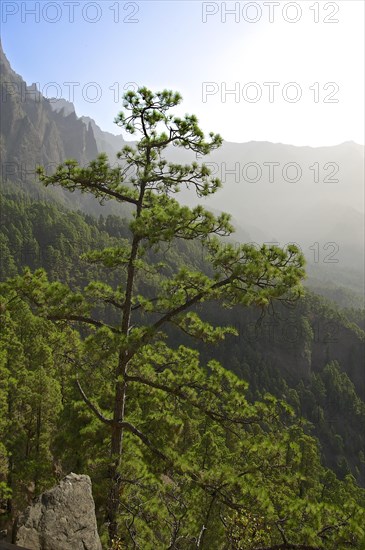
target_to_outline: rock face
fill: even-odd
[[[76,116],[75,111],[58,112],[53,109],[51,101],[42,95],[35,84],[28,86],[24,80],[12,69],[3,51],[0,42],[1,97],[2,101],[2,114],[0,128],[0,150],[3,164],[6,163],[4,175],[12,181],[21,181],[25,183],[34,180],[34,172],[36,165],[45,165],[49,172],[65,159],[74,158],[82,164],[86,164],[97,156],[98,152],[97,146],[91,126]]]
[[[89,476],[71,473],[62,480],[58,486],[44,493],[34,501],[19,518],[16,539],[16,544],[25,546],[31,550],[103,550],[98,534],[95,513],[95,508],[91,488],[91,481]]]

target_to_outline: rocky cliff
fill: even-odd
[[[0,129],[0,141],[3,177],[26,181],[34,178],[34,169],[36,164],[49,165],[55,165],[62,162],[67,158],[74,158],[81,163],[85,163],[93,159],[99,153],[91,125],[78,118],[74,111],[66,115],[62,112],[53,109],[50,101],[39,92],[35,84],[28,86],[21,77],[13,71],[0,45],[1,97],[2,115]]]
[[[24,546],[30,550],[101,550],[101,544],[97,530],[94,501],[92,496],[91,483],[89,476],[71,473],[62,480],[58,486],[44,493],[34,501],[19,518],[17,526],[16,544]]]

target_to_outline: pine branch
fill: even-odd
[[[121,427],[132,433],[138,437],[147,447],[151,449],[153,453],[163,460],[170,462],[170,460],[167,456],[154,446],[148,437],[132,424],[126,421],[116,423]]]
[[[193,297],[188,300],[183,304],[174,309],[167,313],[156,322],[152,326],[152,331],[155,332],[163,325],[169,321],[175,316],[189,308],[194,305],[203,298],[210,292],[228,284],[232,281],[232,275],[223,280],[216,283],[211,286],[208,290],[200,292]],[[146,338],[148,335],[146,333]]]
[[[139,376],[133,376],[126,374],[125,377],[126,381],[139,383],[157,389],[159,389],[169,394],[177,397],[189,402],[191,406],[200,410],[214,421],[219,422],[225,426],[225,428],[235,433],[226,423],[231,423],[241,425],[249,425],[253,423],[258,423],[262,418],[258,416],[258,417],[248,419],[228,417],[222,413],[209,409],[200,403],[191,399],[192,398],[179,388],[173,388],[161,383],[149,380]],[[197,389],[204,390],[205,388],[198,386]],[[188,388],[190,384],[183,384]]]

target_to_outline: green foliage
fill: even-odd
[[[256,401],[248,398],[248,384],[212,358],[206,361],[196,349],[171,341],[171,329],[209,345],[237,332],[235,328],[212,325],[199,311],[203,304],[220,301],[228,308],[239,305],[265,307],[279,300],[290,303],[302,295],[303,258],[297,248],[234,246],[222,239],[233,231],[226,213],[217,217],[201,207],[183,207],[171,196],[185,185],[201,197],[216,192],[220,185],[205,164],[169,165],[161,154],[171,144],[205,155],[222,144],[221,136],[211,133],[206,141],[195,116],[175,117],[168,110],[181,102],[180,95],[166,90],[155,94],[145,88],[125,95],[125,112],[117,116],[117,123],[141,139],[133,146],[126,145],[120,153],[120,166],[112,168],[104,154],[83,168],[73,160],[66,161],[51,177],[38,169],[43,183],[92,194],[101,202],[112,200],[130,205],[134,209],[132,218],[123,224],[113,218],[89,224],[79,217],[69,224],[53,211],[63,230],[57,233],[57,245],[43,242],[46,227],[55,227],[45,204],[34,207],[37,215],[26,229],[4,235],[18,247],[27,233],[31,250],[46,246],[46,262],[52,268],[49,273],[35,265],[3,284],[5,326],[0,373],[5,382],[0,398],[5,423],[0,425],[5,438],[0,472],[7,489],[18,492],[22,482],[33,483],[37,492],[51,482],[50,462],[61,463],[61,469],[80,469],[92,476],[98,513],[105,543],[107,528],[110,544],[117,548],[253,548],[284,543],[310,545],[322,548],[363,545],[364,494],[348,474],[342,483],[323,468],[315,439],[306,434],[289,405],[265,392]],[[199,241],[207,270],[197,261],[183,264],[177,256],[181,242]],[[323,396],[328,385],[335,392],[346,385],[350,399],[352,389],[331,365],[314,391]],[[314,335],[306,317],[302,317],[303,348],[292,347],[308,359]],[[69,266],[62,266],[67,244],[66,226],[73,238]],[[170,246],[176,248],[164,259]],[[85,249],[92,242],[95,250]]]
[[[26,497],[41,492],[54,481],[52,466],[54,456],[52,446],[58,430],[59,415],[63,407],[63,394],[62,381],[59,370],[63,370],[63,357],[74,338],[67,328],[60,333],[51,322],[34,315],[28,305],[9,290],[6,284],[1,284],[0,289],[1,312],[0,369],[1,384],[0,399],[1,412],[0,417],[0,478],[3,501],[12,496],[11,509],[16,510],[23,507]]]
[[[312,382],[290,389],[283,379],[283,374],[273,369],[258,356],[258,349],[272,348],[275,342],[258,338],[252,342],[249,338],[244,345],[237,347],[237,338],[232,336],[226,342],[221,359],[227,368],[233,368],[251,383],[245,394],[251,399],[258,399],[266,391],[276,392],[280,396],[285,396],[298,414],[310,419],[315,428],[315,434],[321,442],[322,449],[326,451],[327,463],[341,474],[349,472],[341,458],[346,456],[348,465],[354,473],[355,462],[361,467],[364,463],[361,453],[363,446],[363,421],[360,416],[352,414],[345,404],[339,412],[337,405],[343,403],[341,392],[330,396],[326,387],[331,379],[328,373],[324,381],[322,374],[314,372],[311,377]],[[62,359],[58,372],[63,396],[63,407],[59,414],[57,433],[52,436],[52,458],[47,459],[48,477],[46,481],[48,487],[55,482],[53,461],[65,473],[72,471],[88,472],[92,477],[99,519],[102,520],[107,471],[106,457],[108,450],[107,434],[103,426],[84,406],[73,386],[70,369]],[[48,230],[59,243],[59,236],[66,231],[67,223],[71,226],[71,234],[77,235],[83,224],[90,228],[82,233],[82,239],[78,240],[74,237],[62,254],[62,265],[66,266],[70,255],[74,265],[80,267],[65,274],[66,281],[73,277],[73,286],[82,289],[82,280],[98,276],[90,271],[87,277],[82,274],[97,268],[97,264],[88,264],[77,256],[103,239],[106,244],[113,237],[125,238],[127,234],[122,222],[111,216],[98,222],[91,218],[85,219],[79,214],[62,215],[51,205],[43,204],[43,218],[48,220]],[[89,342],[89,354],[93,354],[95,365],[104,359],[103,368],[93,370],[92,378],[86,375],[87,385],[96,396],[105,383],[105,372],[109,372],[106,350],[112,351],[110,338],[101,331]],[[169,274],[173,265],[178,268],[182,259],[195,265],[195,270],[199,265],[199,248],[193,249],[194,242],[189,242],[189,247],[186,251],[180,241],[177,248],[171,248],[168,255]],[[91,299],[95,295],[98,301],[112,299],[121,300],[122,287],[116,292],[111,285],[99,282],[90,282],[85,289],[85,296]],[[315,330],[318,325],[313,319],[313,314],[322,311],[318,299],[307,297],[308,307],[304,312],[297,304],[297,315],[291,320],[298,325],[301,314],[306,321],[306,332],[311,343],[310,320]],[[33,203],[22,200],[13,201],[10,197],[4,200],[3,214],[7,214],[8,208],[18,208],[19,214],[15,220],[19,228],[19,220],[33,219]],[[247,516],[237,513],[223,518],[227,526],[222,528],[232,539],[237,538],[247,521]],[[221,319],[239,329],[242,339],[242,331],[250,332],[250,315],[245,322],[240,311],[240,324],[235,316],[237,308],[229,310],[222,318],[224,311],[220,311]],[[30,489],[34,492],[33,481],[27,487],[18,483],[17,478],[11,484],[14,491],[14,507],[23,503]],[[1,479],[8,480],[9,454],[3,445],[0,458]],[[1,373],[0,396],[4,397],[10,374],[2,368]],[[1,481],[3,509],[12,492],[6,481]],[[216,436],[212,426],[196,450],[203,454],[203,448],[209,448],[206,438]],[[112,395],[110,388],[103,393],[102,410],[106,411]],[[276,527],[266,527],[258,531],[256,537],[262,537],[261,547],[266,544],[267,532]],[[245,364],[238,364],[242,351],[247,352],[254,345],[255,355],[249,355]],[[135,301],[145,309],[152,306],[149,300],[138,294]],[[190,420],[184,429],[186,439],[195,431]],[[22,267],[22,257],[13,250],[14,264]],[[203,497],[193,499],[191,493],[184,504],[191,507],[193,502]],[[342,450],[335,446],[340,433],[344,442]],[[158,369],[162,368],[165,350],[161,349]],[[138,449],[141,472],[147,472]],[[350,396],[346,403],[356,403],[359,397]],[[170,496],[166,503],[171,509],[171,502],[177,502]],[[221,523],[220,516],[215,516],[214,509],[211,516]],[[46,256],[40,253],[39,266]],[[162,398],[156,399],[156,407],[160,406]],[[156,265],[161,264],[159,256],[155,258]],[[212,321],[216,316],[216,307],[212,312]],[[213,356],[221,352],[215,346]],[[4,413],[0,417],[3,422],[8,416]],[[251,526],[247,531],[247,539],[252,531]],[[106,278],[106,272],[101,272],[100,277]],[[83,248],[77,248],[77,244],[83,242]],[[324,316],[322,322],[327,326],[328,322]],[[30,231],[32,235],[36,228],[35,224]],[[6,410],[7,404],[3,403],[2,410]],[[111,317],[109,310],[107,317],[110,323]],[[191,360],[186,355],[185,364]],[[133,452],[130,459],[135,463]],[[181,503],[180,515],[184,509]],[[203,542],[209,533],[207,529]],[[130,517],[125,510],[125,518]],[[49,267],[56,277],[57,273]],[[328,496],[328,502],[334,497]],[[88,235],[93,235],[89,242]],[[156,270],[166,269],[161,266]],[[152,494],[155,486],[151,485]],[[275,491],[281,490],[279,485]]]

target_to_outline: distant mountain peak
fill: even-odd
[[[72,102],[68,101],[63,98],[49,98],[48,100],[52,109],[57,112],[62,112],[63,110],[63,116],[67,116],[72,113],[76,113],[74,105]]]
[[[7,58],[5,52],[4,52],[1,39],[0,40],[0,63],[2,67],[1,70],[2,76],[7,73],[11,73],[16,74],[13,70],[8,59]],[[5,69],[5,74],[4,72]]]

